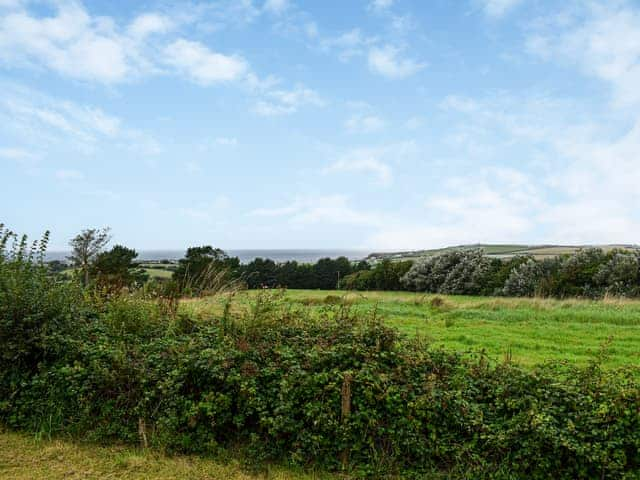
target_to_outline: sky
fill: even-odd
[[[220,0],[204,2],[134,1],[0,0],[0,223],[34,238],[49,229],[52,250],[65,249],[69,239],[83,228],[110,226],[114,242],[140,249],[183,249],[191,245],[210,244],[223,248],[349,248],[375,250],[416,249],[474,243],[575,244],[640,243],[640,1],[450,0]]]

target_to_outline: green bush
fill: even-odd
[[[77,333],[77,348],[33,374],[11,395],[2,410],[3,421],[14,428],[41,429],[51,433],[66,431],[98,440],[138,441],[142,424],[151,444],[170,451],[208,453],[229,445],[245,445],[247,456],[257,461],[285,460],[303,465],[314,464],[330,470],[346,468],[357,476],[457,471],[461,477],[482,476],[521,478],[601,478],[629,478],[640,466],[639,385],[630,372],[602,372],[595,365],[585,370],[551,364],[528,373],[510,365],[490,366],[481,358],[473,361],[399,338],[396,332],[376,323],[330,322],[297,324],[279,323],[259,328],[233,327],[224,332],[216,322],[199,326],[189,334],[162,335],[123,343],[99,319]],[[348,415],[343,407],[346,381],[350,387]]]
[[[19,238],[0,223],[0,366],[4,374],[12,370],[20,371],[34,368],[49,355],[55,355],[55,338],[66,333],[85,306],[81,290],[72,284],[58,281],[52,277],[44,263],[44,253],[48,239],[48,233],[39,241],[29,246],[25,237]]]
[[[413,261],[403,261],[393,262],[386,259],[377,263],[372,267],[354,272],[342,278],[337,287],[341,289],[366,291],[369,290],[376,290],[393,291],[402,290],[403,286],[401,282],[402,277],[406,274],[413,265]]]
[[[442,254],[429,257],[415,263],[400,280],[402,284],[407,290],[451,294],[491,294],[493,289],[492,278],[501,265],[493,263],[479,248],[471,250],[454,250]]]
[[[510,363],[493,365],[483,357],[474,358],[436,349],[418,341],[409,341],[378,321],[357,318],[342,305],[325,305],[321,319],[311,320],[265,293],[248,317],[236,318],[227,313],[218,318],[198,321],[167,313],[148,300],[128,296],[88,302],[69,284],[61,285],[47,279],[36,262],[4,257],[0,266],[0,348],[3,353],[0,374],[0,420],[5,426],[48,434],[67,433],[99,441],[144,442],[171,452],[211,453],[223,448],[241,446],[247,458],[256,462],[282,461],[374,478],[398,474],[418,478],[431,474],[449,478],[638,478],[640,463],[640,372],[634,368],[603,372],[597,357],[587,369],[552,363],[527,372]]]

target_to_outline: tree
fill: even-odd
[[[636,252],[614,251],[609,254],[610,258],[608,262],[600,266],[599,270],[594,277],[594,282],[600,286],[604,293],[621,296],[637,296],[640,291],[640,255]]]
[[[278,281],[281,280],[287,281],[287,279],[278,279],[278,266],[272,259],[255,258],[253,261],[244,266],[243,271],[243,278],[247,285],[247,287],[251,289],[267,287],[272,288],[278,286]],[[284,282],[281,286],[288,286]]]
[[[59,274],[61,273],[68,268],[68,266],[65,262],[58,260],[53,260],[48,262],[47,263],[47,267],[50,273],[55,274]]]
[[[508,296],[517,296],[532,297],[538,292],[538,288],[543,277],[544,273],[540,263],[531,258],[525,262],[513,268],[510,274],[505,281],[504,294]]]
[[[96,276],[99,284],[118,290],[126,286],[130,286],[137,282],[142,283],[149,277],[143,269],[136,269],[139,265],[133,261],[138,255],[136,251],[120,245],[116,245],[109,250],[98,254],[91,268],[92,273]]]
[[[413,264],[411,260],[394,262],[388,259],[385,259],[377,263],[372,267],[367,264],[365,268],[354,272],[342,278],[339,284],[339,288],[351,290],[402,290],[401,278],[407,273]]]
[[[313,272],[315,279],[315,284],[313,288],[326,289],[335,289],[340,279],[348,275],[352,272],[351,262],[346,257],[342,256],[335,259],[327,258],[321,258],[313,266]]]
[[[97,256],[111,239],[109,232],[109,228],[101,229],[85,229],[68,243],[72,248],[71,254],[68,258],[74,267],[80,270],[85,287],[89,283],[90,269],[91,265]]]
[[[556,281],[555,291],[551,293],[558,297],[575,296],[579,296],[596,297],[600,295],[596,284],[595,286],[594,278],[601,266],[607,262],[607,258],[603,250],[596,248],[581,249],[569,256],[561,257],[561,262]]]
[[[187,249],[185,257],[179,261],[178,266],[174,272],[173,278],[178,284],[181,290],[190,289],[197,293],[219,286],[222,283],[227,282],[237,276],[240,265],[238,257],[230,257],[221,249],[207,245],[205,246],[191,247]]]

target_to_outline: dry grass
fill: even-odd
[[[333,478],[326,475],[290,471],[280,468],[272,468],[267,472],[259,474],[252,474],[243,470],[237,461],[226,463],[209,459],[190,456],[167,457],[153,452],[121,447],[104,447],[56,440],[48,441],[38,441],[23,434],[0,432],[0,478],[10,480],[55,480],[59,479],[72,480],[106,479],[119,480],[176,480],[180,479],[199,480],[255,480],[259,479],[282,480],[299,480],[326,479]]]

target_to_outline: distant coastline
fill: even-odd
[[[257,258],[271,259],[277,263],[289,261],[296,261],[300,263],[314,263],[323,258],[337,258],[341,256],[345,256],[351,260],[360,260],[365,258],[372,252],[363,250],[311,249],[239,249],[235,250],[226,250],[227,254],[232,257],[238,257],[241,263],[248,263]],[[142,261],[178,260],[184,257],[185,250],[140,250],[137,260]],[[46,254],[46,261],[61,260],[65,260],[70,252],[66,251],[51,251]]]

